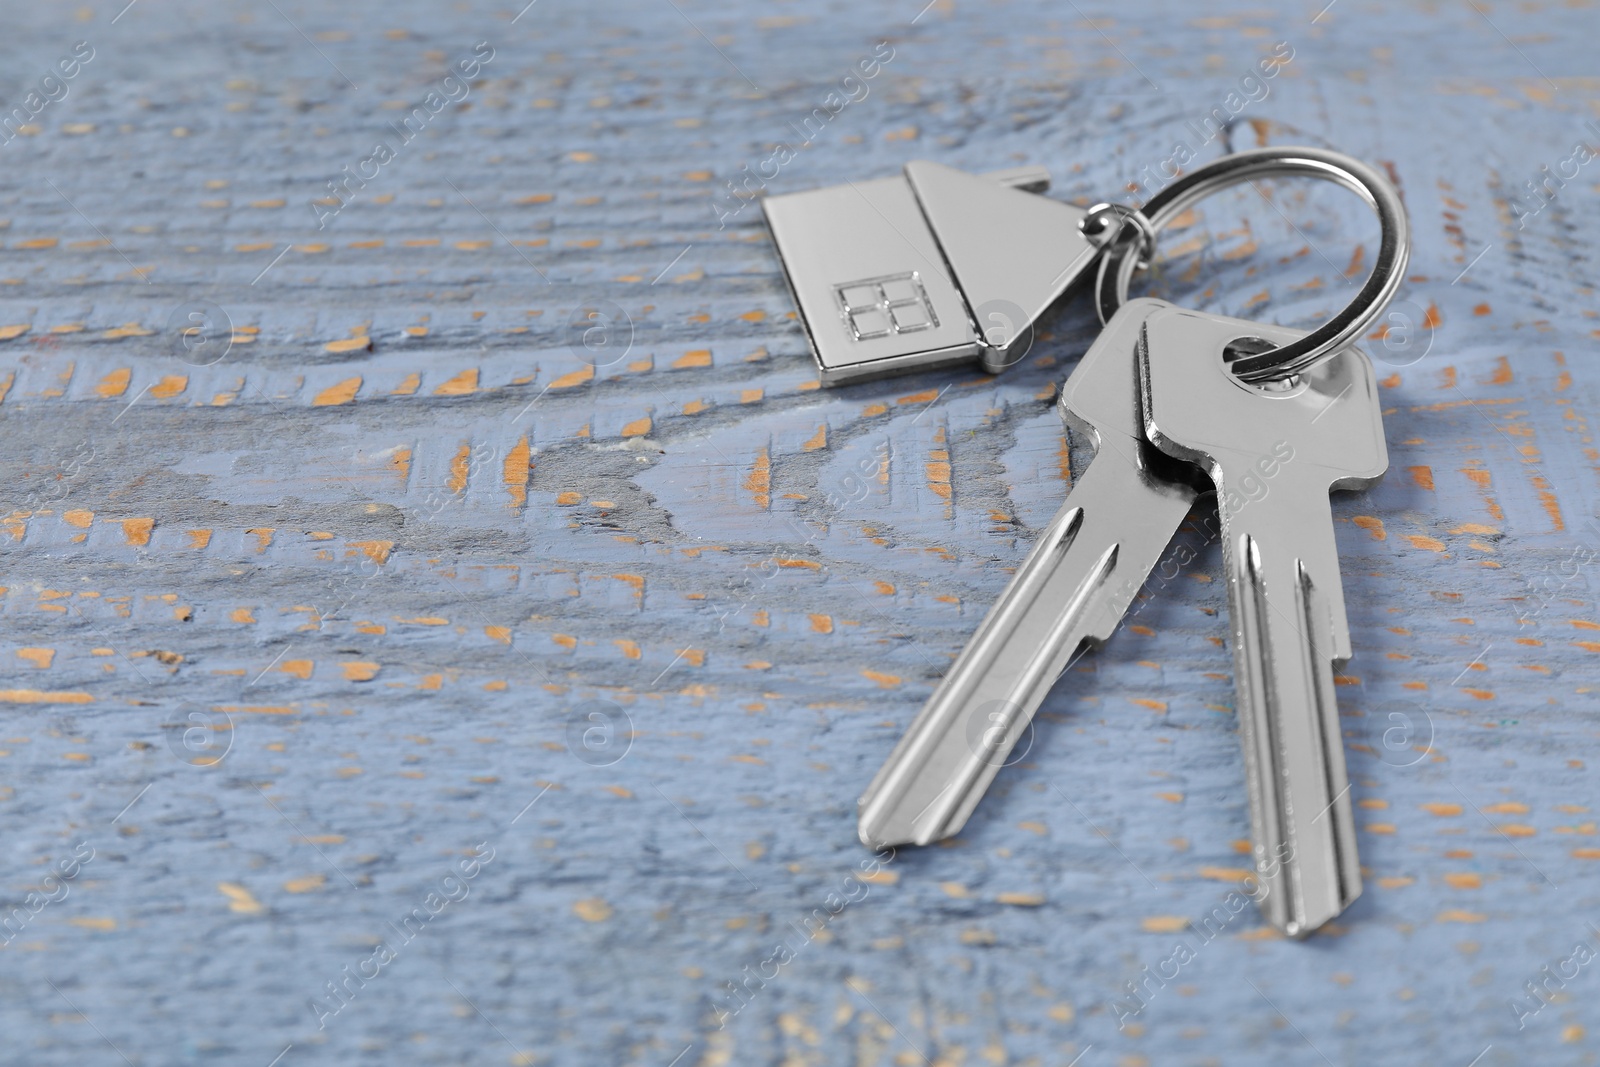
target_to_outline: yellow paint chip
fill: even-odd
[[[93,522],[94,512],[83,509],[71,509],[63,513],[62,517],[64,521],[73,526],[82,529],[87,529]]]
[[[623,426],[621,433],[622,437],[631,437],[646,436],[651,432],[653,425],[652,418],[648,415],[630,422]]]
[[[380,566],[386,565],[396,542],[384,540],[369,540],[367,541],[351,541],[346,543],[346,548],[360,553],[373,562]]]
[[[701,349],[688,351],[671,364],[671,369],[703,368],[712,366],[712,354],[710,350]]]
[[[869,669],[863,669],[860,674],[874,682],[881,688],[887,689],[899,686],[902,682],[902,677]]]
[[[103,398],[115,398],[124,395],[131,381],[131,368],[122,368],[113,371],[104,376],[95,388],[96,394]]]
[[[437,386],[433,391],[434,396],[462,396],[474,394],[479,389],[479,372],[477,368],[470,368],[459,373],[445,382]]]
[[[1141,927],[1145,932],[1158,933],[1173,933],[1182,931],[1189,926],[1189,921],[1186,917],[1166,915],[1147,917],[1141,921]]]
[[[1437,914],[1436,921],[1443,923],[1463,923],[1472,924],[1484,922],[1487,918],[1486,914],[1457,909],[1448,909]]]
[[[229,901],[229,909],[237,913],[253,915],[261,913],[265,910],[263,906],[246,887],[235,883],[219,882],[216,887]]]
[[[467,487],[470,470],[471,443],[462,443],[451,462],[450,469],[451,473],[447,483],[447,488],[456,495],[461,495]]]
[[[354,682],[364,682],[372,680],[381,669],[378,663],[366,661],[345,661],[340,663],[340,667],[346,680]]]
[[[547,386],[551,390],[557,390],[577,387],[593,380],[595,376],[595,368],[590,364],[555,379]]]
[[[125,540],[128,545],[136,547],[148,546],[154,525],[154,519],[148,517],[105,521],[118,523],[122,528]]]
[[[528,438],[524,436],[507,454],[503,464],[503,477],[513,510],[521,509],[525,505],[527,497],[527,485],[533,466],[531,462],[531,450]]]
[[[369,336],[358,336],[329,342],[324,347],[325,351],[331,353],[345,353],[359,351],[368,351],[372,350],[373,342]]]
[[[1352,522],[1358,527],[1368,531],[1373,540],[1381,541],[1386,540],[1387,534],[1382,520],[1373,516],[1354,516]]]
[[[55,649],[36,647],[24,647],[17,650],[17,656],[30,663],[37,669],[47,669],[51,666],[55,653]]]
[[[179,395],[184,392],[187,387],[189,379],[187,375],[168,375],[162,377],[159,382],[148,390],[150,396],[157,399],[167,399]]]
[[[304,877],[290,880],[284,883],[284,889],[290,893],[304,893],[314,891],[324,886],[327,880],[326,875],[321,873],[316,873]]]
[[[1441,541],[1433,537],[1425,535],[1406,535],[1406,539],[1416,548],[1441,553],[1446,550],[1446,545]]]
[[[485,627],[485,633],[490,639],[495,640],[508,645],[512,644],[512,632],[510,627],[504,626],[489,625]]]
[[[363,382],[362,377],[356,376],[339,382],[320,391],[313,400],[313,407],[344,405],[353,402]]]
[[[580,918],[587,922],[596,923],[607,921],[613,914],[613,908],[601,898],[595,897],[577,901],[573,905],[573,911]]]
[[[753,494],[756,504],[764,510],[770,509],[770,458],[768,450],[763,448],[757,455],[751,471],[743,484],[743,488]]]
[[[306,659],[283,660],[276,669],[280,672],[291,675],[302,680],[309,680],[313,672],[314,666],[314,661]]]

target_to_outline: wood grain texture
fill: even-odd
[[[1,837],[0,1062],[167,1063],[860,1064],[1587,1064],[1598,1058],[1600,977],[1585,966],[1520,1026],[1513,1002],[1600,933],[1600,840],[1596,839],[1597,493],[1594,245],[1600,234],[1596,162],[1525,219],[1508,200],[1597,135],[1593,3],[1195,7],[1176,3],[640,3],[246,4],[14,4],[0,49],[0,95],[9,110],[81,39],[95,55],[0,153],[0,585]],[[1046,705],[1032,746],[948,847],[903,852],[862,883],[853,802],[1062,499],[1074,465],[1051,400],[1096,328],[1081,297],[1048,318],[1026,361],[999,378],[959,371],[821,391],[756,205],[719,224],[714,206],[886,39],[894,56],[769,185],[775,193],[889,174],[914,157],[974,170],[1043,162],[1063,200],[1123,198],[1184,139],[1209,159],[1233,145],[1323,143],[1385,166],[1405,192],[1417,238],[1410,280],[1378,356],[1393,469],[1377,489],[1334,501],[1356,655],[1339,687],[1368,888],[1333,931],[1301,945],[1274,938],[1250,909],[1202,933],[1243,873],[1247,816],[1217,550],[1200,507],[1180,538],[1195,558],[1154,583],[1109,647],[1075,666]],[[1338,306],[1372,258],[1371,224],[1342,192],[1287,183],[1211,200],[1169,235],[1154,292],[1192,306],[1305,326]],[[465,100],[443,107],[322,230],[313,205],[482,40],[495,50]],[[1194,128],[1282,40],[1294,57],[1210,144]],[[632,346],[585,361],[568,321],[608,301],[632,319]],[[226,311],[227,356],[184,359],[169,319],[195,303]],[[1133,1018],[1117,1008],[1182,942],[1195,952]],[[732,1014],[727,984],[760,973],[782,938],[794,954]]]

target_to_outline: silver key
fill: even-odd
[[[1147,316],[1140,351],[1142,393],[1148,438],[1165,453],[1206,467],[1217,488],[1224,544],[1239,723],[1249,785],[1254,858],[1263,893],[1258,899],[1267,920],[1292,938],[1305,936],[1344,910],[1362,890],[1334,683],[1334,661],[1349,658],[1348,634],[1328,490],[1371,486],[1388,467],[1376,379],[1365,355],[1351,347],[1286,384],[1255,387],[1239,381],[1227,367],[1226,347],[1244,337],[1282,345],[1304,333],[1174,308]]]
[[[1156,452],[1144,441],[1138,386],[1137,347],[1144,318],[1171,305],[1151,298],[1125,304],[1089,349],[1064,386],[1059,405],[1063,417],[1095,444],[1095,458],[1076,480],[1066,500],[959,657],[859,800],[859,835],[868,846],[929,843],[960,831],[1044,698],[1082,644],[1102,644],[1113,631],[1190,508],[1197,492],[1188,481],[1199,473]]]

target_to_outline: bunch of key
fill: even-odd
[[[1320,150],[1278,149],[1225,158],[1144,211],[1139,228],[1148,239],[1185,204],[1243,173],[1317,173],[1362,192],[1387,226],[1379,266],[1350,309],[1315,333],[1187,310],[1157,299],[1122,300],[1138,249],[1122,240],[1100,260],[1101,309],[1116,308],[1059,393],[1059,410],[1068,426],[1094,445],[1094,459],[1076,477],[1065,502],[859,801],[859,836],[868,846],[926,844],[959,832],[1065,668],[1082,651],[1105,643],[1208,483],[1215,489],[1223,546],[1239,727],[1244,752],[1259,903],[1268,921],[1290,937],[1303,937],[1342,912],[1362,890],[1334,683],[1335,667],[1352,656],[1329,491],[1372,486],[1388,465],[1376,378],[1367,357],[1348,342],[1381,312],[1400,281],[1409,243],[1398,198],[1383,179],[1351,159]],[[1076,244],[1063,254],[1080,273],[1088,266]],[[968,325],[982,347],[981,322]]]

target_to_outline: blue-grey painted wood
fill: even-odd
[[[25,110],[0,150],[0,545],[2,549],[0,1062],[166,1063],[917,1064],[1594,1063],[1600,872],[1593,778],[1597,671],[1594,243],[1600,170],[1573,147],[1595,144],[1594,5],[1339,5],[1197,12],[1191,5],[574,3],[224,4],[17,4],[0,47],[0,101]],[[912,157],[975,170],[1042,162],[1064,200],[1139,199],[1180,142],[1207,159],[1233,145],[1323,143],[1387,167],[1406,195],[1417,235],[1411,278],[1378,356],[1393,469],[1378,489],[1334,501],[1356,654],[1340,685],[1367,890],[1332,931],[1300,945],[1271,937],[1251,908],[1232,913],[1248,830],[1217,547],[1198,508],[1170,565],[1108,648],[1076,665],[1047,704],[1026,760],[1005,772],[959,840],[875,865],[854,837],[853,801],[1063,497],[1071,474],[1053,393],[1095,331],[1085,299],[1051,315],[1026,361],[998,379],[966,371],[820,391],[757,208],[726,197],[810,119],[816,132],[766,186],[774,193],[893,173]],[[1186,304],[1305,326],[1334,307],[1371,260],[1372,225],[1343,192],[1289,183],[1217,198],[1163,241],[1169,262],[1150,290]],[[609,301],[632,319],[632,346],[583,357],[568,320]],[[1575,176],[1543,203],[1526,194],[1542,165]],[[220,306],[188,340],[174,336],[191,305]],[[1203,119],[1216,107],[1231,120],[1208,144]],[[477,61],[468,96],[448,73]]]

